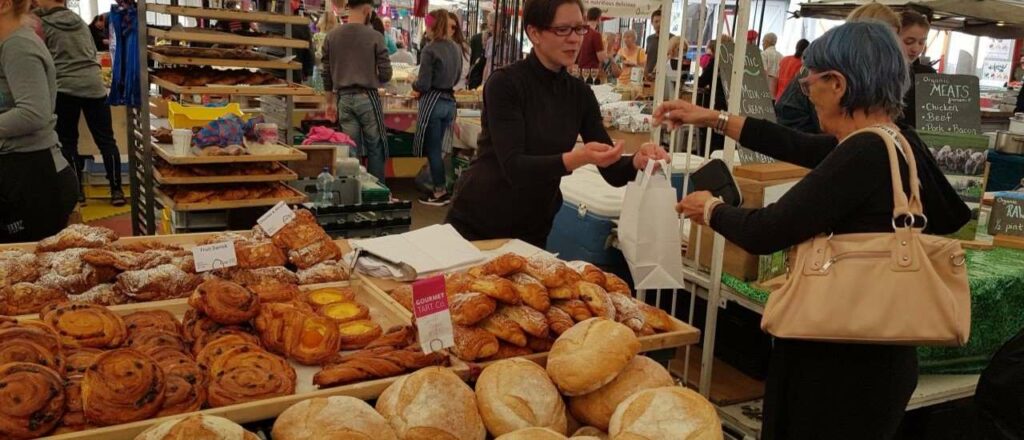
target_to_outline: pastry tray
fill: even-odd
[[[315,90],[307,86],[291,83],[276,85],[257,85],[253,86],[241,85],[181,86],[165,80],[155,75],[149,75],[151,83],[176,94],[221,95],[240,95],[251,96],[274,95],[298,95],[303,96],[316,94]]]
[[[153,171],[155,180],[161,184],[185,185],[196,184],[241,183],[269,182],[284,181],[290,181],[298,179],[298,175],[293,171],[282,164],[278,164],[279,166],[275,173],[271,174],[237,175],[203,176],[198,176],[184,177],[180,176],[168,177],[162,175],[158,168],[154,167]]]
[[[282,186],[288,190],[292,195],[288,197],[284,198],[240,199],[242,200],[219,201],[190,203],[177,203],[169,196],[159,189],[154,190],[157,198],[163,206],[172,210],[180,212],[225,209],[231,209],[252,207],[269,206],[275,205],[279,202],[284,202],[288,204],[296,204],[305,202],[307,197],[293,188],[280,183],[274,183],[272,184]]]
[[[158,143],[154,141],[152,145],[154,150],[160,158],[172,165],[187,165],[229,163],[263,162],[276,161],[301,161],[307,159],[306,153],[289,146],[281,145],[281,150],[272,154],[248,154],[233,156],[200,156],[190,153],[186,155],[181,155],[175,154],[173,145],[169,144]]]

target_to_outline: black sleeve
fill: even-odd
[[[588,87],[583,87],[581,106],[585,109],[584,116],[580,129],[580,135],[584,142],[598,142],[611,145],[612,141],[603,124],[603,118],[600,111],[600,107],[592,90]],[[604,179],[610,184],[617,187],[624,186],[635,177],[636,171],[632,164],[632,156],[623,156],[619,161],[608,167],[599,169]]]
[[[793,187],[776,203],[760,209],[746,209],[723,205],[716,207],[711,218],[711,228],[750,253],[762,255],[770,254],[800,243],[819,234],[832,231],[835,226],[852,215],[857,215],[864,204],[873,197],[892,197],[891,190],[886,190],[890,185],[888,157],[882,140],[874,135],[858,135],[839,146],[816,168]]]
[[[506,70],[496,70],[490,77],[484,91],[484,105],[486,112],[488,135],[492,142],[504,178],[515,188],[522,189],[539,185],[548,185],[552,180],[556,180],[568,174],[561,154],[541,155],[529,155],[525,153],[526,110],[523,106],[523,92],[517,86],[516,81]]]
[[[1019,92],[1016,105],[1015,112],[1024,112],[1024,87],[1022,87],[1020,92]]]
[[[808,168],[816,168],[836,147],[838,142],[836,138],[830,135],[819,135],[803,133],[768,121],[754,118],[747,118],[740,135],[739,143],[745,147],[779,160]]]
[[[918,165],[919,179],[922,183],[921,195],[925,213],[929,220],[925,233],[946,235],[955,233],[971,220],[972,211],[956,192],[949,180],[943,173],[926,145],[912,128],[903,126],[901,131],[915,152],[915,157]]]
[[[799,80],[804,75],[799,75],[787,85],[785,90],[776,104],[776,116],[779,124],[806,133],[821,133],[820,125],[813,107],[808,97],[804,95],[800,89]]]

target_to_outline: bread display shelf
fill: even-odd
[[[283,37],[255,37],[235,35],[230,33],[201,29],[190,28],[186,29],[173,29],[169,30],[156,28],[149,28],[150,36],[159,39],[229,45],[252,46],[261,47],[265,46],[304,49],[308,48],[308,41]],[[148,8],[153,4],[147,4]]]
[[[153,60],[162,64],[183,65],[210,66],[248,68],[275,69],[288,69],[295,70],[301,68],[301,64],[294,61],[264,60],[252,60],[209,58],[169,56],[150,50],[149,57]]]
[[[210,86],[180,86],[154,75],[150,75],[150,82],[168,91],[178,94],[223,95],[257,96],[270,95],[286,95],[299,96],[314,95],[315,91],[311,88],[306,86],[296,84],[292,84],[249,86],[220,86],[216,85]]]
[[[183,185],[200,184],[237,183],[249,183],[266,182],[289,181],[298,179],[298,175],[293,171],[281,164],[281,168],[274,174],[252,175],[235,175],[213,176],[191,177],[164,177],[157,167],[153,169],[154,177],[158,183],[163,184]]]
[[[251,154],[235,156],[199,156],[192,154],[182,156],[174,154],[174,147],[170,144],[162,144],[153,142],[153,147],[158,156],[167,162],[172,165],[193,165],[227,163],[265,162],[278,161],[284,162],[289,161],[302,161],[307,159],[306,153],[292,147],[282,146],[282,152],[273,154]]]
[[[198,7],[176,6],[162,4],[148,3],[145,8],[150,12],[182,16],[221,20],[238,20],[248,22],[279,23],[283,24],[304,25],[309,24],[309,19],[303,16],[254,11],[252,12],[224,9],[207,9]]]
[[[177,203],[169,196],[159,189],[155,189],[155,196],[163,206],[172,210],[180,212],[244,208],[250,207],[271,206],[275,205],[279,202],[283,202],[289,204],[296,204],[305,202],[308,198],[303,194],[294,189],[280,183],[276,184],[284,186],[294,195],[285,198],[244,199],[240,200],[189,203]]]

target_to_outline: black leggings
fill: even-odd
[[[12,243],[36,241],[55,234],[65,227],[77,201],[78,194],[75,174],[71,167],[66,167],[60,173],[56,171],[52,152],[49,149],[30,153],[13,153],[0,155],[0,243]]]
[[[107,179],[112,188],[121,187],[121,164],[120,153],[113,134],[112,125],[112,119],[110,107],[106,102],[106,97],[94,98],[82,98],[58,92],[56,103],[56,110],[57,120],[56,129],[62,148],[62,154],[78,175],[81,182],[85,161],[78,153],[79,125],[80,115],[84,114],[88,128],[102,156]]]

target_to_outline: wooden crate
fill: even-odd
[[[307,157],[305,153],[292,147],[283,146],[281,153],[269,154],[250,154],[235,156],[198,156],[190,153],[186,155],[177,155],[174,151],[173,145],[153,142],[153,147],[158,156],[167,162],[172,165],[193,165],[227,163],[249,163],[253,162],[288,161],[292,161],[305,160]]]
[[[226,58],[209,58],[187,57],[169,56],[150,50],[149,57],[153,60],[163,64],[230,67],[243,68],[280,69],[294,70],[301,69],[301,64],[295,61],[263,60],[232,59]]]
[[[274,198],[252,199],[190,203],[177,203],[169,196],[159,189],[155,190],[155,194],[157,198],[163,206],[172,210],[181,212],[226,209],[246,208],[250,207],[271,206],[275,205],[279,202],[284,202],[288,204],[296,204],[305,202],[307,197],[293,188],[280,183],[275,183],[275,185],[280,185],[287,189],[292,195],[285,198]]]
[[[196,86],[182,86],[165,80],[155,75],[149,75],[151,83],[176,94],[193,95],[221,95],[244,96],[283,95],[312,95],[316,92],[310,87],[298,84],[262,85],[251,86],[243,85],[218,85]]]
[[[281,47],[299,49],[306,49],[309,45],[308,41],[291,38],[273,36],[267,37],[254,37],[236,35],[229,33],[205,29],[189,28],[176,28],[169,30],[154,28],[149,28],[150,36],[159,39],[241,46],[262,46]],[[147,3],[147,7],[152,5]]]

